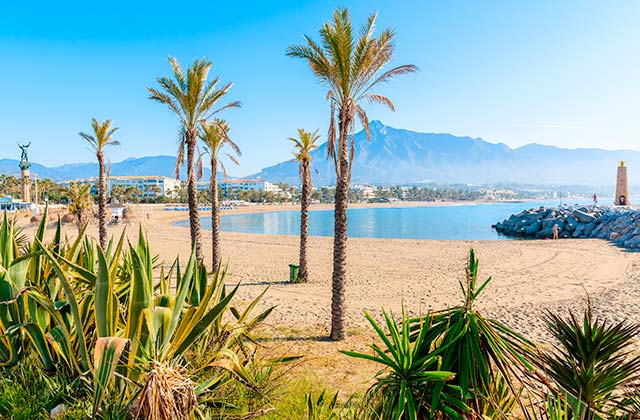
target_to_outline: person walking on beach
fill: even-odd
[[[594,193],[593,198],[592,196],[594,204],[595,205],[597,205],[597,198],[598,200],[597,194]]]
[[[554,224],[553,229],[552,227],[553,237],[554,240],[558,240],[559,238],[559,229],[558,224]]]

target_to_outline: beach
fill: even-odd
[[[364,362],[355,363],[336,351],[340,349],[365,349],[372,336],[362,311],[369,311],[378,319],[382,309],[400,312],[403,304],[411,314],[421,314],[459,304],[462,298],[458,281],[463,280],[469,249],[473,248],[480,263],[479,270],[480,281],[492,275],[492,281],[479,299],[478,310],[496,318],[535,341],[547,338],[540,316],[545,310],[561,312],[571,309],[581,311],[585,306],[588,293],[595,312],[615,321],[626,319],[640,323],[640,315],[636,309],[640,303],[640,261],[638,254],[620,249],[603,240],[591,239],[489,241],[447,241],[348,238],[348,271],[346,292],[348,339],[341,343],[331,343],[322,339],[328,334],[330,318],[332,257],[332,237],[310,237],[308,244],[310,281],[306,284],[289,284],[289,263],[297,262],[299,250],[298,236],[247,234],[222,232],[222,257],[228,265],[227,284],[240,283],[239,296],[247,302],[268,288],[260,307],[277,306],[266,321],[263,334],[277,344],[278,349],[312,355],[313,362],[305,367],[338,386],[357,387],[350,370],[365,380],[376,372]],[[169,265],[178,254],[183,261],[190,253],[188,228],[174,226],[173,222],[187,218],[187,212],[163,211],[161,205],[136,208],[142,227],[161,263]],[[226,212],[269,211],[293,209],[297,206],[254,206]],[[210,258],[211,236],[210,231],[202,231],[205,258]],[[132,241],[137,237],[138,225],[127,226],[127,234]],[[20,222],[28,234],[36,227],[23,217]],[[63,228],[70,238],[78,233],[74,224]],[[109,234],[120,235],[124,224],[109,227]],[[97,238],[97,227],[93,223],[87,232]]]
[[[580,308],[588,293],[596,309],[613,319],[634,318],[634,312],[625,310],[640,302],[640,293],[633,293],[640,278],[640,261],[638,254],[621,249],[601,240],[589,239],[486,241],[449,241],[355,238],[348,238],[347,323],[351,326],[365,326],[364,310],[374,313],[384,309],[400,312],[402,303],[412,313],[420,313],[457,304],[461,299],[458,282],[463,279],[465,266],[470,248],[474,248],[480,262],[479,275],[481,280],[492,275],[492,281],[479,302],[479,308],[536,338],[545,335],[542,326],[535,318],[542,309]],[[299,238],[292,235],[270,235],[221,232],[223,260],[228,266],[227,284],[240,283],[240,294],[249,298],[270,287],[263,301],[264,306],[277,305],[268,322],[272,324],[321,328],[327,326],[330,318],[332,255],[332,237],[309,237],[310,282],[306,284],[289,284],[289,264],[298,262]],[[186,219],[187,212],[163,211],[161,206],[147,206],[136,209],[143,231],[149,238],[153,252],[159,255],[161,262],[168,265],[179,255],[183,261],[189,256],[190,248],[188,228],[173,226],[174,221]],[[288,210],[296,209],[295,205],[281,206],[264,205],[239,208],[222,214]],[[211,232],[203,229],[202,236],[205,259],[210,256]],[[137,237],[138,225],[126,226],[128,237],[133,240]],[[119,235],[126,225],[109,225],[109,234]],[[64,232],[71,237],[78,233],[74,224],[64,226]],[[20,223],[27,233],[36,228],[23,217]],[[90,235],[97,238],[97,226],[93,224],[87,229]]]

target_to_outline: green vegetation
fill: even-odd
[[[72,183],[67,192],[67,197],[69,201],[68,209],[70,214],[75,217],[79,234],[87,225],[92,215],[94,203],[90,191],[91,186],[87,184],[83,185],[79,185],[75,183]]]
[[[75,384],[91,403],[87,405],[85,415],[98,419],[115,404],[124,407],[123,413],[135,405],[141,411],[155,409],[155,403],[150,396],[174,395],[174,401],[163,397],[163,402],[174,408],[172,416],[155,418],[175,418],[176,411],[190,415],[195,409],[206,410],[209,396],[232,385],[253,388],[258,381],[251,371],[261,365],[254,358],[252,331],[270,314],[272,307],[254,316],[254,310],[262,295],[242,308],[233,303],[238,286],[228,291],[224,281],[226,272],[220,269],[209,276],[203,267],[197,265],[194,251],[184,266],[177,258],[170,267],[159,266],[140,230],[138,242],[126,244],[124,233],[117,241],[110,241],[105,252],[82,232],[73,242],[62,238],[60,222],[51,242],[45,243],[46,212],[30,244],[5,215],[0,228],[0,367],[11,373],[1,385],[8,386],[13,375],[28,380],[36,361],[43,373],[51,376],[53,382],[64,380]],[[74,393],[49,398],[45,392],[24,409],[43,410],[62,398],[73,398]],[[0,397],[2,407],[13,407],[24,397],[19,388]],[[172,384],[190,396],[194,403],[183,405],[177,390],[161,388]]]
[[[385,346],[372,345],[374,355],[344,351],[346,355],[371,360],[383,367],[365,397],[362,418],[407,419],[498,419],[593,420],[637,418],[639,397],[637,386],[640,372],[640,358],[633,354],[634,340],[640,330],[640,325],[623,323],[613,325],[594,317],[588,307],[581,322],[572,312],[567,319],[550,313],[545,318],[550,331],[561,345],[555,350],[545,350],[546,346],[539,347],[495,320],[487,319],[474,309],[474,302],[492,278],[477,284],[478,261],[471,249],[465,280],[460,282],[464,305],[431,313],[423,317],[411,318],[404,310],[399,324],[393,316],[383,312],[386,331],[366,312],[367,318]],[[530,403],[537,400],[543,403]]]

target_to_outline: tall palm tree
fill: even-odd
[[[371,15],[356,35],[353,30],[348,10],[344,7],[334,11],[333,20],[325,23],[319,32],[321,41],[318,45],[311,37],[305,36],[305,44],[293,45],[288,48],[287,55],[306,60],[314,74],[328,90],[327,98],[331,109],[328,136],[328,156],[333,159],[336,172],[333,266],[332,283],[332,321],[330,336],[332,340],[342,340],[345,336],[344,313],[344,301],[346,274],[347,210],[347,200],[351,174],[351,169],[355,148],[353,135],[349,143],[348,134],[352,135],[357,117],[370,138],[368,116],[363,106],[363,102],[374,102],[382,104],[394,111],[394,105],[388,97],[373,92],[374,88],[402,74],[417,72],[417,67],[413,65],[402,65],[385,71],[384,67],[392,60],[394,51],[394,32],[390,29],[383,30],[378,37],[374,37],[374,27],[377,15]]]
[[[298,278],[298,282],[307,282],[308,278],[307,255],[306,256],[308,233],[308,211],[310,203],[312,186],[311,175],[311,157],[310,152],[318,147],[316,143],[320,137],[317,130],[312,133],[308,132],[303,129],[298,129],[298,138],[289,138],[288,140],[294,142],[295,148],[294,156],[299,161],[299,172],[302,184],[300,201],[301,205],[300,247],[299,267]]]
[[[93,135],[81,131],[78,135],[88,142],[91,148],[96,155],[99,166],[98,193],[98,210],[99,232],[99,239],[101,248],[105,251],[107,244],[106,197],[106,188],[104,154],[104,148],[107,146],[115,146],[121,143],[117,140],[113,139],[113,135],[118,129],[118,127],[112,127],[112,121],[108,119],[101,123],[93,117],[92,122]]]
[[[227,94],[233,85],[232,83],[219,87],[219,78],[215,77],[211,82],[207,81],[212,63],[204,59],[200,60],[196,59],[191,67],[187,67],[185,74],[178,61],[170,56],[169,60],[173,73],[173,79],[168,77],[159,77],[156,82],[160,85],[159,89],[148,87],[151,99],[167,105],[171,111],[177,115],[180,121],[179,142],[175,171],[176,178],[180,178],[180,170],[184,160],[184,152],[186,147],[187,155],[187,183],[191,244],[196,250],[196,258],[201,264],[203,260],[200,237],[200,227],[198,215],[198,203],[195,172],[194,167],[196,159],[195,154],[198,130],[202,121],[207,120],[224,109],[242,106],[236,101],[217,107],[218,102]]]
[[[215,271],[220,262],[220,218],[217,177],[218,165],[220,166],[226,179],[226,169],[221,159],[221,149],[227,144],[237,156],[241,156],[240,148],[228,137],[229,127],[226,121],[220,119],[216,119],[211,122],[203,122],[199,135],[204,145],[205,151],[209,154],[211,167],[210,185],[212,238],[212,266]],[[200,157],[198,160],[198,178],[202,178],[202,163]],[[229,153],[224,153],[233,163],[238,164],[236,157]]]

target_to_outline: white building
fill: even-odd
[[[240,179],[238,180],[222,180],[218,182],[218,186],[225,196],[231,195],[241,191],[252,191],[281,192],[278,186],[265,180],[257,179]],[[198,182],[196,187],[200,190],[209,190],[209,182]]]
[[[110,193],[113,186],[121,186],[125,189],[135,187],[140,191],[140,196],[146,198],[153,198],[161,195],[170,196],[174,196],[176,189],[180,188],[180,181],[173,178],[161,176],[112,176],[106,178],[107,192]],[[99,180],[95,177],[83,179],[62,181],[59,185],[66,186],[70,186],[73,182],[81,185],[92,184],[92,193],[97,193],[96,185]]]
[[[350,187],[353,191],[357,191],[361,193],[364,198],[374,198],[376,195],[376,187],[370,185],[362,184],[357,184]]]

